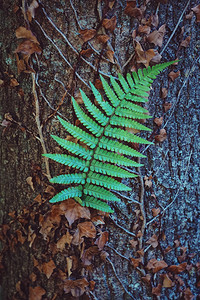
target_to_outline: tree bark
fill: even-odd
[[[109,240],[104,249],[94,256],[92,263],[85,266],[83,262],[83,253],[91,246],[94,252],[96,238],[90,240],[86,238],[81,245],[70,244],[58,252],[57,243],[66,231],[71,235],[76,231],[80,218],[70,227],[63,215],[59,217],[57,211],[48,201],[57,188],[49,184],[48,178],[64,171],[71,171],[41,158],[44,152],[55,152],[56,145],[50,135],[67,136],[56,119],[56,114],[73,124],[77,121],[71,105],[71,96],[78,97],[80,87],[90,96],[89,81],[97,84],[100,72],[107,80],[110,75],[125,74],[135,67],[145,67],[134,62],[134,46],[132,33],[141,23],[141,18],[133,18],[125,13],[126,1],[88,1],[76,0],[60,1],[48,0],[38,1],[39,6],[35,11],[35,17],[30,20],[27,14],[23,14],[32,2],[3,0],[0,9],[1,34],[0,38],[1,52],[0,66],[1,70],[0,100],[1,134],[1,167],[0,216],[2,227],[1,241],[2,261],[1,299],[149,299],[189,299],[198,299],[199,275],[199,199],[199,101],[199,41],[200,31],[195,12],[190,18],[185,18],[192,8],[198,5],[198,1],[150,1],[146,5],[145,16],[158,15],[159,23],[157,27],[150,26],[152,31],[166,23],[166,31],[161,47],[149,44],[142,33],[140,41],[145,50],[152,48],[162,54],[162,62],[180,58],[178,65],[171,67],[160,74],[154,82],[147,107],[153,118],[145,124],[153,130],[151,134],[143,133],[144,138],[154,141],[154,145],[139,149],[148,157],[140,161],[145,165],[140,169],[138,179],[125,181],[133,190],[125,196],[142,203],[141,207],[123,197],[121,203],[112,205],[115,212],[110,216],[99,215],[105,222],[104,226],[95,224],[99,234],[103,231],[109,232]],[[15,51],[21,40],[15,38],[15,30],[21,26],[25,27],[35,35],[43,54],[33,53],[24,72],[18,73]],[[62,277],[66,280],[75,280],[86,278],[90,285],[83,288],[85,293],[76,294],[64,291]],[[94,38],[85,43],[80,34],[83,29],[97,29],[99,34],[108,34],[109,40],[106,44],[94,42]],[[168,266],[158,272],[153,273],[148,264],[151,259],[164,260]],[[102,26],[103,19],[110,19],[116,16],[117,24],[113,32]],[[172,71],[180,71],[180,75],[173,81],[167,75]],[[81,50],[92,49],[96,51],[89,57],[82,55]],[[52,274],[48,273],[44,265],[52,261],[56,267],[51,266]],[[179,45],[190,35],[190,44],[186,47]],[[155,125],[155,118],[163,117],[162,127]],[[174,271],[170,266],[181,264],[183,270]],[[166,140],[159,135],[161,129],[166,129]],[[162,98],[162,88],[166,88],[168,92],[166,97]],[[134,261],[130,259],[141,259],[137,266],[133,267]],[[90,210],[92,221],[96,213],[95,210]],[[143,1],[138,1],[137,6],[142,10]],[[43,226],[49,222],[49,230]],[[92,280],[96,284],[92,290]],[[29,71],[34,68],[34,75]]]

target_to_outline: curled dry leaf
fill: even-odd
[[[110,50],[107,50],[106,53],[107,58],[111,61],[110,62],[114,63],[114,51]]]
[[[83,295],[86,289],[86,288],[89,284],[86,278],[81,278],[83,279],[74,280],[76,281],[70,280],[66,280],[64,284],[64,292],[67,293],[71,293],[73,297],[79,297]]]
[[[180,71],[175,72],[173,71],[169,73],[168,76],[173,82],[176,78],[178,78],[180,74]]]
[[[104,34],[101,34],[97,35],[97,37],[98,41],[102,43],[106,43],[110,38],[108,35]]]
[[[167,112],[172,106],[172,104],[168,102],[165,102],[163,105],[164,111]]]
[[[155,137],[155,141],[158,142],[162,142],[166,140],[167,138],[167,133],[165,129],[163,129],[165,128],[161,129],[159,135],[156,135]]]
[[[147,39],[149,43],[153,43],[156,47],[158,45],[160,48],[162,45],[164,36],[166,29],[165,31],[166,24],[162,25],[159,29],[154,31],[147,36]]]
[[[46,292],[42,287],[38,286],[37,286],[33,288],[31,287],[29,287],[29,300],[41,300],[43,295],[47,293]]]
[[[161,118],[156,118],[154,119],[154,123],[159,127],[162,125],[163,121],[163,117],[159,117]]]
[[[29,55],[29,56],[34,53],[41,54],[42,51],[39,45],[29,40],[26,40],[24,41],[18,45],[17,50],[16,48],[15,53],[21,53],[25,55]]]
[[[155,234],[145,243],[149,244],[154,248],[156,248],[158,245],[158,238]]]
[[[22,27],[17,28],[16,31],[16,36],[19,40],[21,38],[30,40],[31,41],[34,43],[39,45],[39,43],[36,37],[32,32],[31,30],[25,29],[27,28],[20,26]]]
[[[102,24],[104,28],[105,28],[111,32],[114,32],[114,30],[116,27],[117,21],[116,16],[114,16],[110,19],[104,19]]]
[[[180,45],[182,47],[186,47],[184,48],[188,47],[189,44],[191,39],[191,36],[189,36],[184,40],[182,41]]]
[[[33,191],[35,191],[33,183],[33,178],[29,176],[29,177],[26,178],[26,181],[30,186]]]
[[[198,5],[197,6],[192,8],[192,10],[196,15],[196,19],[197,17],[196,21],[197,23],[200,22],[200,4]]]
[[[173,286],[173,282],[172,281],[167,274],[164,274],[163,277],[163,287],[166,288],[171,288]]]
[[[94,238],[96,237],[96,231],[95,227],[91,221],[87,222],[79,223],[72,240],[72,244],[74,245],[78,245],[80,244],[84,241],[83,237]]]
[[[66,201],[64,201],[60,204],[59,205],[60,208],[63,212],[64,213],[67,220],[70,226],[74,223],[75,220],[82,218],[90,219],[91,215],[90,216],[90,212],[88,208],[83,207],[75,201],[73,199],[69,199]]]
[[[61,251],[65,250],[64,249],[66,244],[70,245],[73,238],[73,237],[67,230],[66,234],[61,237],[58,241],[56,245],[57,249]]]
[[[80,35],[81,33],[81,38],[82,38],[84,42],[86,42],[92,39],[96,34],[96,30],[94,29],[85,29],[83,30],[79,30]]]
[[[168,89],[166,88],[162,88],[161,91],[161,98],[164,99],[166,98],[168,93]]]
[[[143,260],[140,258],[130,258],[132,264],[134,268],[137,268],[141,262]]]
[[[92,246],[90,247],[84,251],[82,256],[81,259],[84,265],[90,265],[92,264],[92,260],[93,260],[95,255],[96,257],[99,253],[100,252],[97,246]]]
[[[108,240],[109,234],[106,230],[105,232],[101,232],[100,237],[95,241],[95,245],[97,245],[99,249],[99,250],[103,250],[104,246],[107,242]]]
[[[150,177],[146,176],[145,175],[144,180],[145,187],[151,188],[152,186],[152,182]]]
[[[152,294],[158,296],[162,295],[161,294],[162,288],[162,286],[160,282],[157,287],[153,287],[152,290]]]
[[[45,274],[48,279],[50,278],[53,272],[56,267],[54,261],[52,260],[48,261],[50,262],[44,263],[42,264],[41,269],[44,274]]]
[[[184,262],[184,263],[177,265],[172,265],[168,267],[168,271],[174,274],[178,274],[186,270],[187,264],[187,262]]]
[[[83,50],[82,49],[80,53],[82,56],[89,57],[90,57],[94,51],[93,50],[89,48],[89,49]]]
[[[147,267],[148,268],[146,269],[151,270],[154,272],[152,273],[156,273],[161,270],[168,267],[167,263],[163,260],[157,261],[159,260],[153,259],[152,259],[148,262]]]
[[[157,50],[154,50],[155,55],[152,59],[151,62],[152,64],[156,64],[160,63],[162,57]]]

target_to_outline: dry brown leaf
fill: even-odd
[[[141,18],[142,16],[142,11],[141,9],[136,7],[136,1],[131,1],[127,2],[127,5],[124,11],[124,13],[128,15],[129,16],[136,18]]]
[[[38,2],[35,0],[33,0],[28,8],[27,15],[28,13],[28,19],[30,23],[32,20],[33,17],[34,19],[35,15],[35,11],[39,6]]]
[[[110,19],[104,19],[102,24],[104,28],[105,28],[111,32],[113,32],[116,27],[117,21],[116,16],[114,16]]]
[[[150,270],[152,270],[154,274],[155,273],[156,273],[161,270],[169,266],[167,264],[164,260],[157,261],[159,260],[153,259],[152,259],[148,262],[147,267],[147,269]]]
[[[69,199],[67,200],[62,202],[59,206],[60,208],[63,212],[64,213],[67,220],[70,226],[74,223],[75,220],[82,218],[90,219],[91,217],[90,212],[88,208],[83,207],[75,201],[73,199]]]
[[[154,50],[155,56],[152,58],[151,63],[152,64],[156,64],[160,63],[162,57],[158,51],[156,50]]]
[[[150,26],[144,25],[145,26],[139,25],[138,30],[139,33],[150,34],[151,29]]]
[[[151,188],[153,183],[152,182],[150,177],[146,176],[144,176],[144,183],[146,187]]]
[[[161,118],[156,118],[154,119],[154,123],[159,127],[162,125],[163,121],[163,117],[159,117]]]
[[[35,191],[33,183],[33,178],[30,176],[26,178],[26,181],[30,186],[33,191]]]
[[[67,293],[71,292],[72,296],[77,297],[79,297],[83,295],[86,289],[86,288],[89,284],[87,280],[88,279],[83,278],[82,279],[74,280],[76,281],[70,280],[66,280],[64,284],[64,292]]]
[[[96,30],[94,29],[85,29],[83,30],[79,30],[79,34],[80,33],[82,38],[84,42],[86,42],[92,39],[96,34]]]
[[[168,89],[166,88],[162,88],[161,91],[161,98],[164,99],[166,98],[168,93]]]
[[[43,295],[47,293],[46,292],[42,287],[38,286],[37,286],[33,288],[31,287],[29,287],[29,300],[41,300]]]
[[[172,106],[172,104],[168,102],[165,102],[163,105],[164,111],[167,112]]]
[[[174,274],[178,274],[186,270],[187,264],[187,262],[184,262],[184,263],[177,265],[172,265],[168,267],[168,271]]]
[[[98,41],[102,43],[106,43],[110,38],[108,35],[104,34],[101,34],[97,35],[97,37]]]
[[[163,277],[163,287],[166,288],[171,288],[173,286],[173,282],[172,281],[167,274],[164,274]]]
[[[151,276],[152,275],[148,274],[144,277],[141,277],[141,278],[145,283],[150,284],[151,282]]]
[[[137,268],[141,262],[143,260],[140,258],[130,258],[132,264],[134,268]]]
[[[15,51],[15,53],[22,53],[22,54],[30,56],[31,54],[36,53],[41,54],[42,51],[38,44],[35,43],[29,40],[26,40],[20,43]]]
[[[157,14],[153,15],[152,14],[150,18],[151,22],[151,25],[157,28],[159,24],[159,19]]]
[[[92,222],[82,222],[84,223],[79,223],[72,240],[72,244],[74,245],[78,245],[82,243],[84,241],[83,236],[86,237],[91,238],[95,238],[96,236],[96,231],[95,227]]]
[[[182,47],[186,47],[184,48],[188,47],[189,44],[191,39],[191,36],[189,36],[184,40],[182,41],[180,45]]]
[[[66,259],[67,265],[67,267],[68,279],[72,273],[71,268],[72,270],[73,261],[72,257],[67,257]]]
[[[94,256],[98,255],[100,251],[98,247],[96,246],[92,246],[90,247],[84,251],[82,256],[81,259],[84,265],[91,265],[92,261],[94,257]]]
[[[189,11],[191,12],[184,17],[188,20],[191,20],[193,16],[193,11]]]
[[[90,57],[94,51],[93,50],[89,48],[89,49],[83,50],[82,49],[80,53],[82,56],[89,57]]]
[[[155,296],[160,296],[161,294],[162,286],[160,282],[157,287],[153,287],[152,290],[152,294],[157,295]]]
[[[26,237],[23,236],[21,231],[20,230],[16,230],[15,232],[17,235],[17,240],[22,244],[24,244],[25,240],[26,242]]]
[[[135,52],[136,57],[136,61],[138,64],[141,63],[145,65],[147,68],[149,65],[149,63],[155,55],[155,53],[153,49],[150,49],[145,52],[142,47],[140,43],[136,41]]]
[[[168,76],[173,82],[176,78],[178,78],[180,74],[180,71],[175,72],[173,71],[169,73]]]
[[[106,53],[107,58],[111,61],[110,62],[114,63],[114,51],[110,50],[107,50]]]
[[[136,248],[137,244],[138,246],[138,241],[137,241],[133,239],[128,242],[130,243],[132,248]]]
[[[157,44],[160,48],[162,45],[164,36],[166,29],[165,30],[166,24],[165,24],[163,25],[159,28],[160,29],[154,31],[147,36],[147,39],[149,43],[152,43],[157,46]]]
[[[106,230],[105,232],[101,232],[100,237],[96,240],[94,244],[98,246],[99,250],[103,250],[104,246],[107,242],[108,240],[109,234]]]
[[[70,234],[67,230],[66,234],[61,237],[56,244],[57,249],[61,251],[63,251],[65,247],[66,242],[69,246],[70,245],[73,237],[74,236],[70,235]]]
[[[158,238],[155,234],[145,243],[149,244],[154,248],[156,248],[158,245]]]
[[[158,142],[162,142],[166,140],[167,138],[167,134],[165,129],[163,129],[165,128],[161,129],[159,135],[156,135],[155,137],[155,141]]]
[[[13,87],[19,86],[19,85],[18,81],[14,78],[11,78],[10,82],[10,86]]]
[[[156,217],[160,212],[160,208],[154,208],[152,209],[153,217]]]
[[[52,260],[48,261],[50,262],[44,263],[42,264],[41,267],[42,272],[45,274],[48,279],[50,278],[53,272],[56,267],[54,261]]]
[[[196,19],[197,17],[196,21],[197,23],[200,22],[200,4],[198,5],[197,6],[192,8],[191,10],[196,14]]]
[[[96,215],[94,216],[93,216],[91,220],[94,224],[96,226],[100,225],[104,225],[105,223],[105,222],[101,216],[97,215]]]
[[[34,43],[39,45],[39,43],[35,35],[29,30],[24,27],[20,26],[22,27],[17,28],[16,31],[16,36],[19,40],[21,38],[30,40],[31,41]]]
[[[193,300],[194,298],[194,296],[191,291],[190,288],[186,288],[184,292],[184,300]]]

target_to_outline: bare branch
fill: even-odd
[[[124,231],[130,235],[135,237],[137,236],[133,233],[129,231],[125,228],[120,225],[110,216],[110,218],[116,226]]]

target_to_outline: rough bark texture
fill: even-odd
[[[199,151],[200,147],[199,136],[199,102],[200,94],[199,84],[200,80],[199,65],[199,43],[200,29],[194,14],[188,21],[184,16],[199,3],[195,0],[190,2],[180,23],[179,19],[188,1],[169,1],[165,4],[152,1],[148,3],[146,13],[150,15],[158,10],[159,26],[166,23],[166,32],[163,43],[164,48],[178,22],[178,27],[162,55],[162,61],[170,61],[177,57],[181,59],[176,70],[180,70],[180,76],[173,82],[168,79],[169,69],[164,72],[155,80],[148,104],[148,108],[153,118],[147,125],[154,130],[152,136],[159,134],[159,129],[152,120],[164,116],[162,127],[167,131],[167,139],[152,146],[140,149],[148,156],[141,162],[145,165],[140,171],[140,179],[127,182],[134,190],[126,196],[139,201],[144,201],[144,211],[142,216],[138,206],[123,200],[120,205],[113,205],[115,212],[110,218],[106,218],[105,228],[109,233],[109,244],[104,248],[109,254],[109,258],[104,262],[95,261],[93,271],[89,270],[81,275],[95,281],[95,290],[83,299],[153,299],[157,297],[151,290],[164,280],[160,275],[162,271],[152,276],[151,285],[140,279],[150,272],[146,268],[148,261],[153,258],[164,260],[169,266],[187,262],[189,268],[178,275],[183,281],[183,285],[177,283],[179,279],[176,274],[170,277],[175,284],[170,288],[162,288],[161,299],[192,299],[189,289],[196,300],[199,292],[197,287],[198,277],[196,264],[199,260],[198,253],[200,237],[199,216]],[[130,72],[131,63],[123,66],[132,54],[134,50],[131,33],[138,25],[138,20],[124,14],[126,1],[116,0],[112,9],[107,11],[108,1],[65,1],[43,0],[34,19],[31,23],[31,30],[36,35],[43,52],[37,59],[33,56],[33,67],[38,78],[37,90],[40,108],[40,118],[45,144],[48,151],[54,151],[55,146],[49,134],[64,135],[55,117],[46,119],[55,111],[66,89],[72,96],[81,87],[89,94],[89,88],[84,84],[99,78],[97,68],[106,74],[117,76],[117,72]],[[44,191],[48,182],[44,175],[46,171],[44,162],[41,158],[42,150],[41,144],[36,137],[38,133],[35,118],[35,103],[32,91],[31,73],[18,75],[14,52],[18,43],[14,33],[18,27],[26,25],[20,8],[25,1],[16,3],[10,0],[3,0],[0,9],[1,34],[0,38],[1,52],[0,66],[1,70],[1,78],[4,82],[1,88],[0,103],[0,114],[1,122],[5,119],[4,115],[8,113],[14,118],[8,127],[1,127],[1,171],[0,218],[3,225],[10,221],[8,213],[14,211],[19,215],[23,208],[31,205],[35,196]],[[16,246],[14,252],[8,250],[4,254],[4,276],[2,280],[2,299],[34,299],[29,296],[31,283],[28,279],[34,268],[33,257],[43,257],[46,245],[38,244],[32,249],[27,242]],[[96,72],[80,58],[48,20],[42,8],[64,34],[78,53],[85,46],[79,35],[79,29],[96,29],[102,20],[102,15],[107,18],[117,15],[117,24],[114,33],[110,33],[110,51],[113,47],[116,56],[113,64],[94,54],[89,58],[84,58],[95,66]],[[76,299],[67,294],[53,298],[57,292],[57,278],[53,276],[49,279],[38,276],[33,286],[40,286],[48,292],[41,299]],[[67,120],[71,122],[75,121],[70,100],[70,95],[66,95],[59,112]],[[131,247],[130,241],[144,223],[146,217],[144,234],[135,249]],[[130,264],[129,257],[138,258],[136,251],[143,249],[145,253],[137,270]],[[180,47],[181,26],[185,26],[184,38],[191,36],[189,47]],[[41,185],[34,182],[34,192],[27,183],[27,177],[36,178],[36,174],[45,184]],[[155,234],[158,238],[158,247],[154,248],[146,242]],[[164,209],[164,213],[154,218],[152,214],[152,208]],[[50,166],[52,175],[57,174],[59,166],[51,162]],[[10,83],[11,75],[19,81],[19,86],[12,87]],[[161,98],[162,87],[169,88],[166,100]],[[163,102],[170,102],[173,106],[164,114]],[[144,176],[150,177],[152,184],[151,188],[144,184]],[[22,291],[15,296],[17,282],[22,282],[21,287]],[[103,51],[103,45],[98,45],[98,52],[106,56]],[[187,247],[186,256],[178,259],[184,251],[183,247]],[[61,56],[53,43],[61,50],[66,59]],[[57,255],[56,263],[62,262],[63,258]],[[74,72],[78,73],[83,80],[79,80]],[[172,248],[170,252],[164,251],[168,246]],[[76,254],[68,252],[67,256]],[[31,218],[27,227],[31,226]],[[147,139],[152,138],[144,134]],[[74,5],[75,12],[70,3]],[[9,247],[13,246],[11,240]]]

